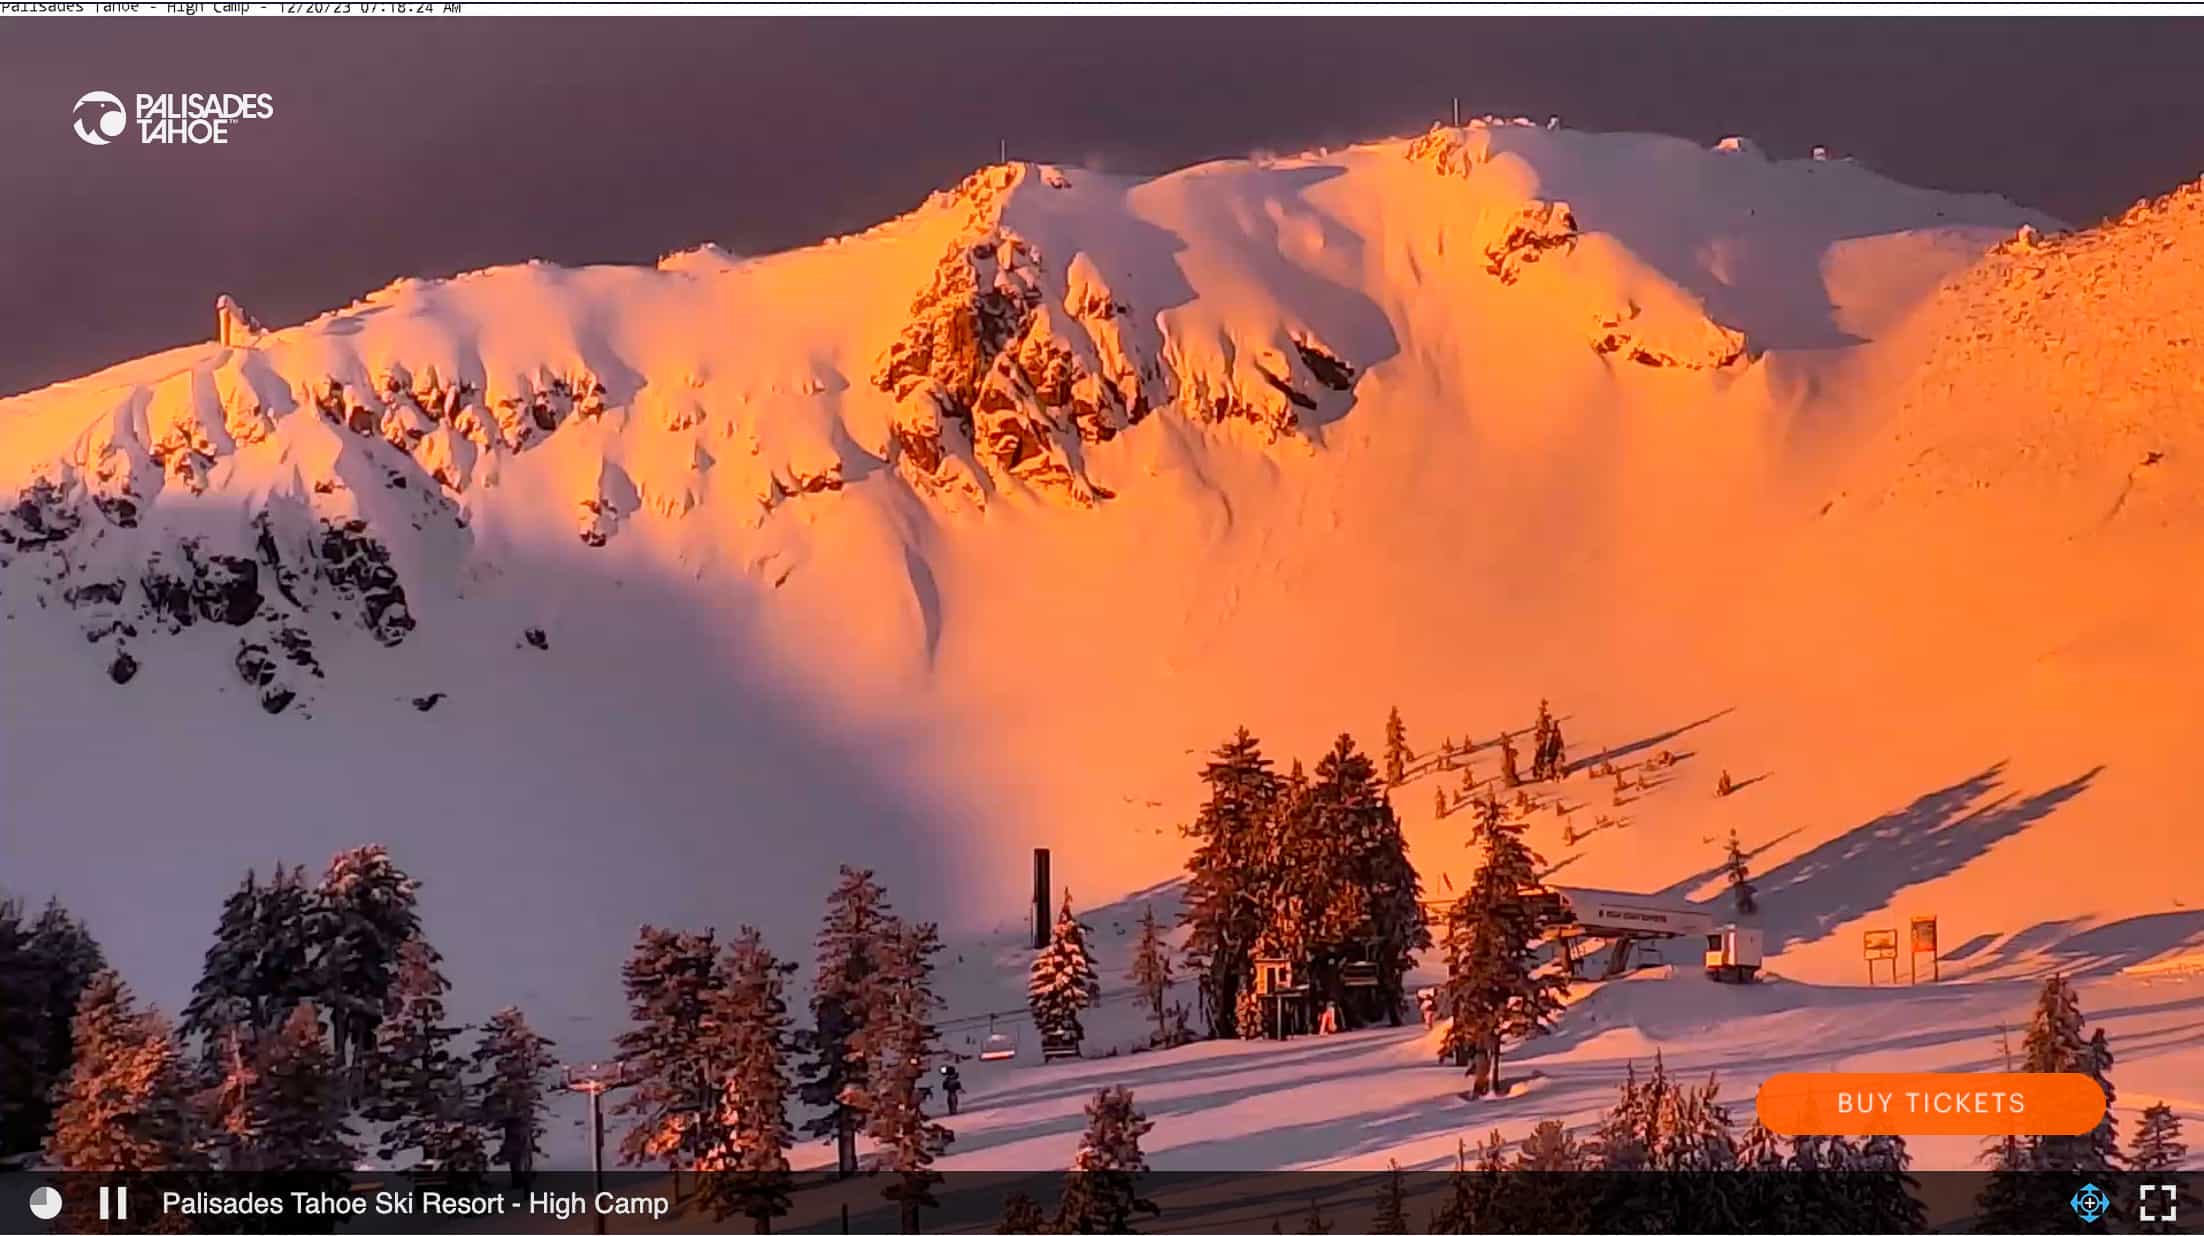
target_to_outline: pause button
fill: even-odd
[[[99,1217],[103,1220],[123,1221],[128,1219],[128,1189],[122,1186],[101,1186],[99,1190]]]

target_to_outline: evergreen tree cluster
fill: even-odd
[[[57,901],[50,900],[35,921],[26,925],[19,903],[0,899],[0,1165],[36,1154],[54,1117],[53,1087],[65,1076],[76,1051],[75,1015],[81,996],[105,967],[102,951],[87,929]]]
[[[460,1189],[482,1184],[492,1161],[508,1166],[513,1184],[525,1183],[541,1145],[551,1060],[548,1040],[534,1033],[516,1008],[498,1014],[468,1057],[454,1049],[465,1029],[448,1022],[440,958],[420,931],[415,883],[377,846],[338,854],[321,885],[309,887],[300,868],[281,869],[265,884],[250,874],[223,903],[214,943],[179,1027],[140,1005],[120,977],[104,967],[92,937],[54,906],[41,919],[43,947],[57,961],[40,969],[45,997],[40,1014],[66,1000],[72,1010],[65,1036],[42,1019],[40,1067],[53,1075],[51,1120],[39,1132],[45,1162],[65,1171],[217,1170],[286,1172],[304,1185],[352,1169],[362,1155],[357,1120],[379,1125],[379,1156]],[[10,945],[13,914],[0,911],[0,982],[18,973]]]
[[[630,1120],[619,1150],[626,1163],[656,1161],[675,1171],[699,1172],[698,1205],[718,1220],[745,1215],[762,1232],[789,1209],[792,1179],[786,1155],[799,1133],[788,1116],[792,1098],[818,1110],[799,1132],[836,1145],[842,1175],[856,1173],[858,1137],[867,1137],[878,1150],[874,1168],[890,1175],[884,1194],[898,1206],[905,1229],[916,1231],[921,1208],[933,1206],[940,1175],[932,1166],[952,1135],[925,1112],[938,1042],[934,965],[941,946],[933,923],[909,923],[896,914],[870,871],[844,866],[829,897],[819,932],[806,1029],[793,1029],[788,985],[796,965],[778,959],[757,930],[746,926],[724,947],[712,931],[683,932],[646,925],[622,971],[632,1025],[617,1039],[626,1092],[616,1110]]]
[[[1675,1080],[1657,1056],[1647,1072],[1631,1066],[1613,1104],[1582,1140],[1557,1121],[1541,1121],[1512,1153],[1496,1130],[1474,1148],[1464,1145],[1428,1229],[1433,1232],[1540,1231],[1670,1232],[1675,1231],[1920,1231],[1926,1218],[1903,1138],[1778,1137],[1755,1123],[1739,1137],[1714,1076],[1695,1086]],[[1402,1231],[1397,1181],[1380,1191],[1377,1231]]]
[[[2072,982],[2062,974],[2046,978],[2017,1056],[2008,1037],[2001,1035],[1999,1052],[2007,1071],[2080,1073],[2091,1077],[2105,1091],[2107,1111],[2098,1125],[2087,1133],[2072,1135],[2007,1135],[1988,1140],[1979,1156],[1991,1173],[1977,1201],[1978,1230],[2000,1232],[2034,1230],[2065,1201],[2077,1176],[2104,1180],[2124,1166],[2137,1171],[2159,1172],[2177,1169],[2187,1153],[2180,1142],[2180,1119],[2162,1103],[2146,1110],[2125,1154],[2120,1150],[2112,1105],[2117,1095],[2110,1073],[2114,1057],[2103,1028],[2089,1029]]]
[[[1257,958],[1287,960],[1310,985],[1316,1005],[1337,1004],[1354,1025],[1356,1009],[1346,997],[1344,967],[1359,962],[1376,968],[1378,1014],[1398,1025],[1405,979],[1416,951],[1431,944],[1416,874],[1408,859],[1405,840],[1377,769],[1344,733],[1308,775],[1299,768],[1281,777],[1244,727],[1216,749],[1201,776],[1210,793],[1185,832],[1197,842],[1189,868],[1185,915],[1189,964],[1201,977],[1203,1003],[1214,1038],[1254,1032],[1242,1022],[1252,1006],[1254,964]]]

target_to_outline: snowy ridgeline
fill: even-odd
[[[742,262],[708,248],[667,258],[657,269],[509,267],[435,281],[405,279],[306,325],[269,332],[226,295],[217,306],[218,345],[187,347],[0,403],[11,506],[0,517],[0,560],[13,602],[68,607],[118,684],[134,677],[156,634],[200,623],[241,627],[230,658],[267,709],[281,712],[325,674],[315,646],[362,626],[387,646],[405,638],[422,606],[466,590],[490,524],[531,545],[556,532],[599,548],[639,522],[703,525],[690,533],[746,557],[775,509],[861,481],[907,487],[947,514],[1029,496],[1091,506],[1116,494],[1096,472],[1152,413],[1223,433],[1213,450],[1277,451],[1282,440],[1317,440],[1358,405],[1361,378],[1421,332],[1504,324],[1513,341],[1587,376],[1612,363],[1719,371],[1742,366],[1750,349],[1826,343],[1840,336],[1802,324],[1823,288],[1781,285],[1776,261],[1858,235],[1935,227],[1959,236],[2034,218],[1998,202],[1913,191],[1843,164],[1771,163],[1746,149],[1478,122],[1414,139],[1261,164],[1214,164],[1150,182],[1023,164],[985,168],[913,213],[855,238]],[[1346,261],[1360,245],[1406,247],[1407,270]]]

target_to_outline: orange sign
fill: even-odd
[[[2100,1086],[2089,1076],[2071,1073],[1787,1073],[1770,1078],[1760,1089],[1755,1102],[1759,1119],[1770,1131],[1785,1135],[2079,1135],[2094,1129],[2104,1116],[2106,1098]]]
[[[1863,932],[1863,953],[1867,960],[1895,960],[1897,953],[1897,932],[1891,929],[1876,929]]]

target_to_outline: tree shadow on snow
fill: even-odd
[[[1824,938],[1838,926],[1888,905],[1900,889],[1946,876],[2086,790],[2103,769],[2101,764],[2066,782],[2025,797],[1997,793],[2006,771],[2002,760],[1962,780],[1930,792],[1782,864],[1757,879],[1769,952]]]

